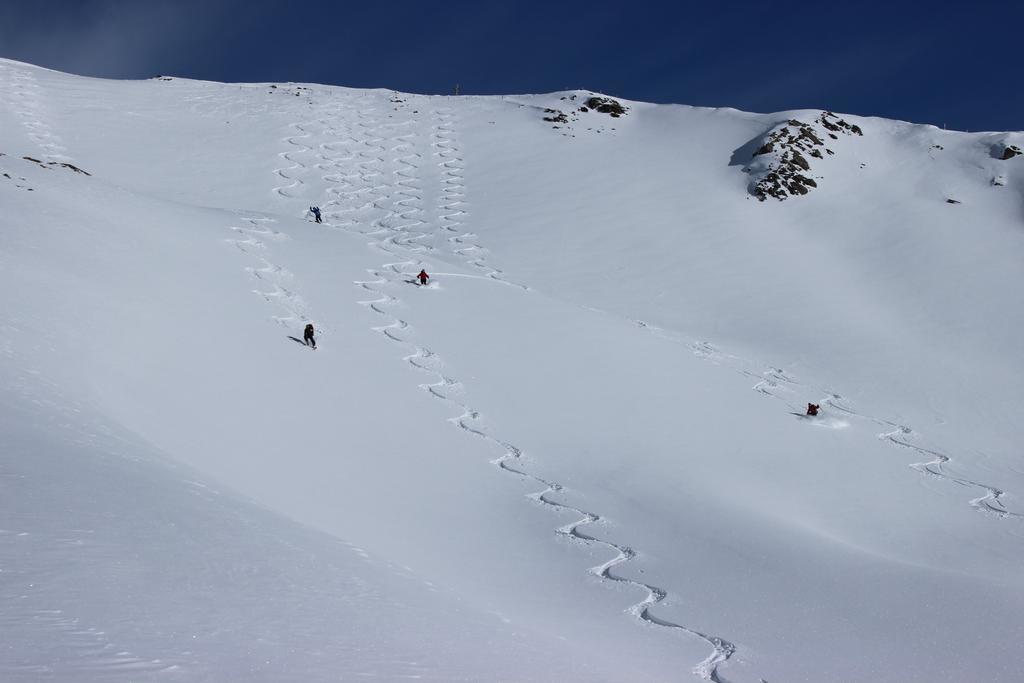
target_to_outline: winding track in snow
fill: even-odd
[[[1005,492],[992,485],[946,472],[944,466],[953,460],[951,456],[939,450],[913,443],[914,438],[920,440],[922,436],[910,427],[879,418],[858,413],[843,404],[839,395],[831,394],[824,401],[831,407],[839,411],[877,424],[888,430],[879,434],[879,438],[899,447],[909,449],[928,459],[920,462],[912,463],[909,466],[924,475],[946,480],[965,487],[980,489],[983,494],[969,500],[970,506],[981,512],[1001,518],[1009,518],[1024,519],[1024,514],[1008,510],[1001,499]]]
[[[430,143],[442,177],[442,191],[438,199],[441,228],[450,234],[447,238],[451,251],[471,266],[483,272],[484,276],[528,291],[530,287],[507,279],[502,270],[488,263],[489,252],[479,241],[477,235],[471,232],[462,232],[463,216],[467,215],[465,197],[464,164],[454,126],[457,119],[454,111],[447,108],[439,108],[433,111],[434,121]]]
[[[758,380],[752,389],[766,396],[784,402],[791,412],[802,413],[805,407],[799,403],[794,403],[783,394],[795,387],[803,387],[804,394],[813,392],[824,397],[818,401],[842,414],[871,423],[883,429],[878,437],[897,447],[909,449],[927,459],[907,465],[923,475],[937,478],[965,487],[978,489],[982,495],[969,499],[968,504],[977,511],[1003,519],[1024,519],[1024,514],[1007,509],[1001,499],[1006,492],[996,486],[946,471],[946,467],[954,458],[943,450],[919,444],[925,437],[910,427],[891,420],[858,412],[845,404],[839,394],[803,385],[779,368],[770,366],[758,374],[746,368],[756,365],[745,359],[724,353],[707,341],[685,341],[682,337],[640,320],[634,320],[637,326],[666,340],[686,344],[697,355],[707,360],[721,362],[744,375]]]
[[[9,107],[21,122],[28,136],[39,148],[46,159],[51,161],[68,162],[72,160],[59,137],[48,123],[43,95],[34,74],[30,70],[7,65],[0,65],[0,72],[7,82],[6,92],[10,92]]]
[[[402,359],[434,380],[419,385],[423,392],[454,407],[459,413],[448,419],[454,426],[504,452],[491,462],[501,470],[541,485],[543,489],[526,497],[550,509],[579,516],[578,520],[558,527],[556,533],[570,541],[607,548],[614,553],[613,557],[587,571],[604,581],[633,587],[643,592],[645,597],[626,611],[641,622],[651,626],[672,629],[703,640],[713,649],[710,655],[694,667],[694,673],[706,680],[726,683],[719,669],[737,650],[728,640],[655,616],[651,608],[668,598],[666,589],[614,573],[614,568],[637,558],[637,552],[629,546],[607,541],[581,529],[607,522],[600,514],[553,499],[565,490],[561,484],[529,473],[518,464],[524,455],[518,446],[494,436],[483,426],[481,414],[457,396],[463,392],[463,383],[445,373],[443,359],[431,349],[408,340],[411,325],[387,309],[401,301],[383,288],[408,277],[425,263],[418,257],[435,249],[423,243],[435,236],[425,230],[422,190],[417,181],[421,156],[410,142],[415,133],[388,136],[386,131],[416,124],[412,121],[376,124],[365,105],[355,111],[354,133],[348,138],[364,150],[334,162],[339,165],[356,159],[354,175],[339,169],[337,173],[325,175],[325,179],[336,178],[343,186],[332,190],[330,218],[343,217],[347,211],[358,211],[371,207],[382,214],[365,231],[353,220],[327,224],[331,227],[341,227],[372,239],[371,246],[397,259],[368,271],[374,279],[354,283],[373,297],[359,302],[384,319],[386,323],[372,328],[390,340],[412,350]],[[485,273],[483,277],[530,290],[525,286],[505,281],[500,270],[490,267],[483,259],[483,247],[465,248],[466,233],[459,234],[465,210],[456,206],[465,190],[449,117],[437,109],[432,143],[443,178],[439,203],[442,231],[456,234],[447,241],[455,247],[454,252]],[[382,182],[389,151],[395,156],[394,182]],[[332,160],[323,153],[335,151],[330,145],[320,145],[320,153],[326,163]],[[345,199],[363,203],[357,208],[341,206]],[[388,150],[387,141],[396,143]]]
[[[44,645],[33,651],[11,651],[0,666],[0,676],[5,680],[49,680],[122,676],[150,677],[171,675],[180,676],[187,669],[184,660],[151,658],[126,650],[105,630],[89,623],[88,617],[78,615],[43,592],[19,590],[19,595],[3,594],[0,599],[5,608],[0,617],[0,630],[24,637],[25,632],[40,631],[34,635]],[[44,158],[51,161],[68,162],[72,160],[62,142],[47,121],[48,116],[42,91],[33,73],[26,69],[0,63],[0,77],[4,82],[2,91],[11,94],[6,102]],[[38,551],[59,553],[86,545],[92,529],[65,529],[53,537],[21,531],[17,536],[32,537]],[[22,573],[16,566],[0,569],[12,577]],[[0,529],[1,539],[13,533]]]
[[[270,240],[279,241],[289,239],[287,235],[268,226],[276,220],[265,216],[243,212],[236,212],[239,220],[229,227],[237,236],[225,240],[242,252],[254,258],[258,264],[244,268],[260,286],[252,291],[268,303],[282,307],[287,315],[276,315],[272,318],[284,327],[293,328],[297,323],[304,322],[308,319],[305,313],[306,307],[304,299],[291,288],[290,283],[294,275],[285,268],[273,263],[265,257],[268,247],[266,242]]]
[[[291,239],[288,235],[270,227],[277,220],[263,214],[236,210],[237,219],[228,227],[235,233],[234,237],[224,240],[255,259],[256,265],[244,268],[259,285],[252,291],[269,303],[284,309],[285,315],[273,315],[273,320],[284,327],[291,329],[308,321],[306,304],[302,296],[293,290],[290,283],[294,276],[291,272],[267,259],[268,242]],[[278,157],[289,165],[274,169],[275,176],[290,182],[272,188],[270,192],[284,199],[296,199],[296,190],[304,185],[298,173],[308,171],[308,166],[292,155],[312,152],[312,148],[304,141],[311,137],[304,124],[293,123],[289,125],[294,132],[282,138],[282,142],[295,148],[279,153]]]
[[[288,162],[289,166],[276,168],[274,173],[283,180],[289,182],[275,187],[271,190],[283,198],[295,198],[299,196],[294,192],[305,183],[296,175],[289,175],[296,171],[305,169],[305,165],[291,156],[296,150],[287,150],[278,154],[281,159]],[[286,136],[281,140],[307,153],[312,148],[298,141],[312,136],[301,124],[291,123],[291,127],[297,132]]]

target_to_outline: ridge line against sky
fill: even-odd
[[[382,5],[315,0],[299,3],[229,0],[47,0],[0,5],[0,56],[76,74],[109,78],[146,78],[161,74],[224,82],[294,81],[358,87],[377,87],[417,93],[451,93],[457,84],[463,94],[541,93],[569,89],[590,89],[633,100],[767,111],[820,108],[969,130],[1024,130],[1024,90],[1018,86],[1021,57],[1012,33],[1024,23],[1024,3],[996,2],[922,4],[903,2],[790,6],[742,1],[720,7],[694,2],[635,2],[627,5],[599,0],[584,5],[531,2],[480,3],[457,0],[442,3],[399,0]]]

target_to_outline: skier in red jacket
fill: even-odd
[[[429,279],[429,275],[426,273],[425,269],[421,269],[420,273],[416,276],[418,279],[421,286],[426,285]]]
[[[820,405],[811,403],[808,403],[806,415],[809,416],[817,416],[820,409]]]

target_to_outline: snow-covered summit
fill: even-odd
[[[766,114],[636,102],[591,92],[456,98],[301,84],[225,84],[169,78],[127,82],[81,78],[0,59],[0,281],[6,294],[0,330],[0,574],[2,680],[441,680],[1015,681],[1024,649],[1024,468],[1020,462],[1024,313],[1024,161],[1022,133],[961,133],[895,121],[810,110]],[[758,183],[784,166],[786,201],[758,201]],[[301,343],[307,321],[318,331],[316,352]],[[801,417],[808,401],[823,405],[818,419]],[[425,288],[409,281],[423,268],[432,276]]]

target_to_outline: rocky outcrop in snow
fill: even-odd
[[[770,197],[780,200],[793,196],[804,195],[817,186],[817,182],[811,174],[811,159],[823,159],[825,155],[834,155],[834,151],[827,146],[826,139],[837,140],[839,135],[863,136],[860,126],[849,123],[832,112],[824,111],[810,122],[791,119],[774,127],[766,134],[754,153],[754,161],[744,170],[751,174],[750,192],[762,202]]]
[[[625,114],[629,109],[616,100],[606,97],[593,96],[587,99],[585,103],[580,109],[581,113],[590,110],[608,114],[613,118],[617,118]]]
[[[607,97],[585,92],[578,92],[560,97],[560,101],[570,106],[565,109],[559,108],[564,105],[544,107],[542,120],[551,124],[554,129],[566,129],[563,134],[575,137],[574,131],[583,129],[574,125],[593,113],[606,114],[611,118],[621,118],[629,111],[629,107],[614,99]],[[587,131],[600,133],[606,130],[605,124],[593,119],[585,121],[593,125],[585,127]],[[614,126],[607,130],[614,131]]]
[[[23,156],[22,159],[26,161],[34,163],[45,169],[58,168],[64,168],[87,176],[91,176],[90,173],[70,163],[53,161],[45,162],[29,156]]]
[[[568,123],[568,119],[565,113],[560,110],[550,108],[546,108],[544,111],[547,116],[543,117],[544,121],[548,122],[565,124]]]

